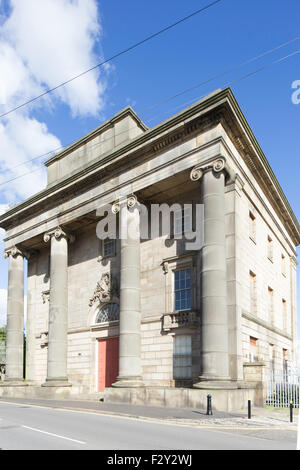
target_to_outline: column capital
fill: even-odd
[[[54,238],[58,240],[63,237],[70,241],[72,243],[75,239],[74,235],[71,234],[62,229],[63,228],[59,226],[54,229],[44,234],[44,242],[48,243],[53,236]]]
[[[121,198],[117,201],[113,203],[112,207],[112,211],[115,215],[116,214],[120,211],[121,207],[127,204],[127,208],[130,209],[138,205],[139,204],[137,198],[134,194],[132,194],[122,198]]]
[[[16,246],[14,246],[10,248],[5,250],[4,253],[4,257],[5,259],[11,256],[14,258],[18,258],[16,257],[21,256],[24,258],[29,259],[30,255],[30,252],[27,251]]]
[[[226,184],[232,184],[236,179],[237,175],[234,171],[228,164],[225,157],[220,156],[215,159],[208,162],[204,162],[197,165],[191,170],[190,177],[191,181],[197,181],[202,178],[203,174],[208,171],[212,171],[217,174],[222,172],[225,174],[225,178]]]

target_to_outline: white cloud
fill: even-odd
[[[8,42],[4,40],[0,30],[0,68],[1,72],[0,91],[0,106],[8,105],[12,107],[18,102],[24,100],[24,96],[31,98],[35,93],[41,93],[42,89],[34,79],[20,57],[14,49]]]
[[[1,14],[0,29],[0,114],[9,110],[89,68],[101,60],[101,54],[95,56],[94,49],[101,35],[101,28],[96,0],[28,0],[24,1],[10,0],[10,10],[9,17],[5,18]],[[48,152],[61,146],[59,139],[48,130],[46,124],[33,118],[32,113],[36,108],[53,109],[58,100],[66,104],[70,109],[73,116],[97,115],[104,108],[105,76],[108,68],[91,72],[28,106],[8,115],[0,121],[0,202],[14,204],[44,188],[46,181],[46,171],[37,171],[42,166],[39,160],[29,162],[32,158]],[[1,183],[29,172],[33,173],[4,185]]]
[[[42,189],[46,183],[46,173],[44,169],[40,170],[42,167],[39,160],[28,162],[33,156],[45,153],[51,149],[57,148],[61,145],[59,140],[53,134],[49,133],[46,125],[32,118],[19,114],[12,114],[4,125],[0,123],[0,165],[1,169],[0,186],[1,194],[9,204],[13,204],[21,199],[26,198]],[[28,175],[1,187],[1,182],[9,180],[29,172],[33,172]],[[25,165],[22,164],[27,161]]]
[[[100,38],[101,28],[98,18],[97,5],[96,0],[25,0],[27,1],[11,0],[11,4],[13,8],[11,15],[3,27],[3,35],[18,52],[21,59],[36,81],[47,88],[52,88],[59,84],[88,69],[101,60],[93,52],[95,41]],[[99,68],[88,74],[59,89],[55,93],[62,100],[69,105],[74,115],[96,115],[103,107],[103,95],[105,88],[105,82],[98,80],[100,73]]]

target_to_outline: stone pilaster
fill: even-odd
[[[119,363],[119,374],[113,387],[138,387],[143,386],[141,364],[141,314],[140,291],[140,217],[138,204],[135,196],[131,196],[125,201],[121,201],[113,205],[113,213],[119,212],[120,216],[119,222],[121,243],[121,260],[120,283],[120,310]]]
[[[67,337],[68,319],[68,239],[72,241],[73,237],[68,234],[60,227],[54,230],[45,234],[44,239],[45,243],[51,241],[50,282],[49,326],[48,337],[47,377],[45,383],[41,386],[70,386],[67,376],[67,351],[68,341]]]
[[[229,371],[228,328],[227,294],[226,252],[225,235],[225,196],[224,192],[225,178],[232,180],[234,176],[232,172],[228,167],[224,158],[219,158],[205,166],[196,166],[191,173],[192,181],[202,180],[202,192],[204,208],[204,244],[202,249],[201,288],[201,322],[202,344],[202,371],[198,382],[194,386],[198,388],[215,388],[227,386],[231,387]]]
[[[6,370],[5,381],[14,384],[22,383],[24,379],[24,258],[28,255],[17,247],[13,247],[5,251],[4,257],[9,259],[8,291],[7,304],[6,348]]]

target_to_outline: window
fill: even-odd
[[[275,351],[274,346],[273,344],[269,344],[269,366],[271,374],[273,375],[275,370]]]
[[[192,230],[192,208],[190,207],[183,207],[185,208],[174,212],[174,235],[178,235],[186,233],[190,233]]]
[[[46,277],[49,278],[50,278],[51,266],[51,255],[48,255],[47,266]]]
[[[175,271],[174,276],[175,285],[174,288],[174,294],[175,306],[174,304],[175,311],[180,311],[187,310],[191,309],[191,269],[183,269],[181,270]]]
[[[256,219],[253,213],[254,212],[249,211],[249,237],[254,241],[256,241]]]
[[[115,240],[112,240],[108,238],[105,238],[103,242],[103,257],[107,257],[114,256],[115,254]]]
[[[192,339],[191,335],[178,335],[174,337],[173,369],[173,375],[174,379],[187,379],[192,378]]]
[[[250,362],[256,362],[259,360],[258,355],[258,339],[250,336]]]
[[[268,287],[268,318],[269,322],[273,324],[273,289],[270,287]]]
[[[288,353],[287,349],[284,349],[283,347],[283,370],[284,374],[287,374],[288,370]]]
[[[286,260],[284,255],[282,253],[281,258],[281,267],[282,275],[286,276]]]
[[[252,272],[250,271],[249,275],[250,277],[250,311],[252,314],[256,314],[256,275]]]
[[[267,240],[268,244],[268,248],[267,248],[268,250],[267,255],[269,260],[273,262],[273,241],[271,237],[269,235]]]
[[[119,305],[115,303],[108,303],[101,307],[96,316],[95,324],[96,323],[103,323],[113,321],[118,321],[119,319]]]
[[[286,331],[287,331],[287,304],[285,299],[282,299],[282,320],[283,330]]]

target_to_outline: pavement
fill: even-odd
[[[82,400],[27,399],[9,398],[0,398],[0,403],[4,402],[29,405],[49,408],[71,410],[83,411],[127,418],[140,419],[148,421],[161,421],[192,426],[202,426],[254,427],[272,427],[292,429],[297,430],[298,418],[299,409],[293,409],[293,423],[290,423],[290,413],[289,409],[283,408],[272,408],[270,407],[252,408],[251,413],[251,419],[248,419],[248,414],[247,410],[240,410],[230,413],[213,410],[213,415],[207,415],[205,410],[189,408],[175,408],[159,407],[118,403],[111,404],[98,401]]]
[[[207,416],[204,410],[167,408],[83,401],[31,399],[15,399],[1,398],[0,403],[0,450],[70,450],[81,449],[114,450],[115,454],[119,450],[158,450],[162,453],[168,450],[244,450],[296,450],[297,440],[297,424],[289,422],[288,410],[260,409],[253,409],[253,418],[249,420],[245,412],[227,413],[213,411],[213,416]]]

